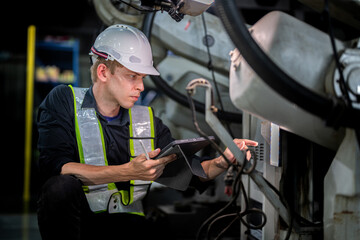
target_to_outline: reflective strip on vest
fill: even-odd
[[[141,145],[139,141],[141,139],[143,143],[147,152],[154,151],[154,142],[155,136],[154,129],[153,115],[151,107],[135,105],[129,110],[129,116],[130,120],[129,131],[130,136],[129,140],[130,156],[131,154],[130,160],[139,155],[144,153]],[[130,183],[130,195],[126,202],[122,201],[125,206],[127,201],[130,205],[131,204],[139,199],[143,199],[144,198],[151,183],[151,181],[131,180]]]
[[[105,146],[101,124],[97,118],[95,109],[91,108],[81,108],[82,103],[85,95],[88,90],[87,88],[74,88],[69,85],[73,92],[74,98],[75,124],[76,136],[79,152],[80,162],[98,166],[108,166],[107,162]],[[132,213],[143,215],[143,209],[141,201],[146,194],[151,182],[146,181],[130,180],[130,192],[123,190],[118,191],[114,183],[89,186],[84,186],[84,191],[91,210],[94,212],[102,212],[108,210],[109,213],[123,212]],[[140,106],[135,106],[129,110],[130,124],[129,128],[130,136],[130,153],[132,158],[144,152],[138,148],[135,151],[134,146],[138,146],[138,140],[142,138],[147,150],[154,150],[154,134],[153,115],[150,107]],[[136,139],[133,139],[134,135]],[[133,132],[135,129],[136,133]]]

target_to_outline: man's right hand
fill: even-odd
[[[154,158],[160,153],[160,149],[159,148],[148,153],[151,160],[147,160],[145,154],[141,154],[128,163],[131,173],[132,176],[133,174],[133,179],[140,180],[152,181],[156,179],[161,176],[166,165],[176,159],[176,154],[174,154],[157,159],[151,159]]]
[[[164,169],[167,164],[175,160],[176,156],[175,154],[164,157],[163,158],[147,160],[145,154],[141,154],[128,163],[119,165],[103,166],[98,166],[85,164],[74,162],[70,162],[63,165],[62,169],[61,174],[69,174],[74,175],[82,181],[84,185],[95,185],[114,182],[119,182],[133,180],[137,180],[152,181],[158,178],[162,174]],[[156,157],[160,153],[160,149],[156,149],[156,150],[149,152],[149,157],[152,158]]]

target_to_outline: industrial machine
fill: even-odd
[[[231,226],[238,225],[237,235],[225,239],[355,239],[360,231],[360,42],[360,33],[349,42],[334,38],[331,22],[332,17],[360,31],[358,15],[360,8],[360,0],[342,1],[335,0],[299,1],[321,12],[329,26],[328,34],[284,12],[274,11],[267,13],[251,26],[245,24],[237,0],[220,1],[204,0],[103,1],[93,0],[94,7],[105,24],[122,23],[131,24],[141,28],[150,40],[153,49],[154,59],[161,76],[146,79],[146,90],[141,103],[153,106],[156,115],[160,117],[170,129],[175,138],[215,135],[218,139],[212,144],[217,151],[229,147],[236,157],[238,165],[232,167],[214,183],[213,193],[209,195],[192,195],[192,202],[207,204],[211,202],[228,202],[225,206],[198,225],[197,239],[211,238],[222,239]],[[245,138],[259,141],[259,147],[250,150],[252,156],[251,161],[245,161],[247,153],[240,152],[232,142],[232,138]],[[222,190],[232,188],[232,197],[228,197]],[[169,208],[162,208],[163,212],[170,212]],[[230,205],[235,206],[229,214]],[[222,226],[212,231],[217,224]]]

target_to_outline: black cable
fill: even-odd
[[[238,197],[241,189],[244,196],[245,208],[244,212],[238,212],[230,216],[235,216],[228,226],[225,227],[219,234],[216,239],[222,236],[231,226],[239,217],[240,221],[249,229],[259,229],[263,227],[266,223],[266,217],[265,213],[261,210],[257,209],[249,209],[248,198],[243,184],[241,180],[241,175],[245,173],[245,174],[249,174],[255,170],[257,160],[255,151],[249,148],[244,155],[243,166],[233,164],[229,161],[223,153],[219,146],[208,137],[199,127],[198,123],[196,119],[196,113],[194,109],[193,101],[191,95],[191,90],[187,91],[190,108],[192,113],[193,122],[196,128],[200,135],[206,138],[211,141],[212,145],[224,158],[227,162],[228,166],[234,166],[238,173],[233,184],[233,196],[227,205],[211,216],[201,225],[196,235],[196,239],[200,239],[203,228],[210,222],[207,233],[207,238],[210,239],[210,230],[214,223],[225,217],[224,216],[216,217],[219,215],[235,202]],[[254,214],[254,213],[262,215],[264,220],[259,226],[253,226],[248,223],[242,218],[250,214]],[[249,150],[251,154],[251,158],[247,162],[247,153]],[[249,168],[250,160],[253,159],[253,163]]]
[[[266,223],[267,219],[265,214],[262,210],[253,208],[251,210],[249,207],[248,197],[246,193],[245,188],[240,178],[240,186],[243,194],[245,205],[245,210],[241,213],[242,215],[242,217],[240,218],[243,224],[249,229],[261,229]],[[245,216],[255,212],[260,214],[263,216],[264,220],[261,224],[257,226],[253,226],[248,223],[244,220],[243,221],[243,216]]]
[[[190,93],[188,91],[187,93],[188,100],[190,107],[190,108],[192,115],[193,123],[197,131],[201,136],[205,138],[211,143],[212,147],[220,153],[227,163],[229,168],[232,165],[234,165],[225,155],[220,147],[211,139],[210,139],[208,135],[201,130],[196,119],[196,113],[193,99],[192,98]]]
[[[220,239],[225,233],[232,225],[232,224],[236,222],[240,217],[237,213],[234,213],[230,215],[236,215],[236,217],[221,231],[215,239],[216,240]],[[229,215],[222,215],[226,217]]]
[[[127,2],[123,0],[117,0],[113,2],[122,3],[136,10],[141,12],[142,13],[154,12],[157,10],[151,10],[138,8],[138,7]]]
[[[201,14],[202,18],[203,25],[204,31],[204,35],[205,45],[206,45],[209,62],[208,63],[208,68],[211,72],[212,73],[212,77],[216,91],[219,102],[220,105],[222,110],[224,109],[222,101],[218,87],[217,82],[215,78],[214,69],[212,62],[212,56],[211,56],[209,44],[208,39],[207,28],[204,13]]]
[[[224,218],[228,217],[235,216],[228,226],[227,226],[220,232],[216,238],[217,239],[223,235],[231,226],[237,219],[240,219],[243,225],[249,229],[260,229],[264,227],[267,221],[267,218],[265,214],[262,210],[254,208],[249,208],[248,196],[247,195],[245,189],[244,184],[243,184],[240,176],[242,175],[240,171],[239,173],[234,184],[234,189],[240,189],[240,187],[244,198],[244,204],[245,206],[243,211],[241,211],[241,209],[235,213],[227,214],[217,217],[211,221],[208,227],[207,232],[207,239],[210,239],[210,231],[212,226],[218,221]],[[251,225],[243,218],[251,214],[258,214],[262,215],[263,219],[262,223],[258,225]],[[239,196],[240,190],[239,191],[235,193],[237,197],[236,198]]]
[[[237,180],[241,175],[240,171],[237,175],[233,184],[233,189],[234,189],[231,200],[222,208],[212,215],[206,220],[205,220],[199,228],[196,236],[196,240],[198,240],[200,239],[203,228],[213,219],[223,212],[230,206],[235,202],[239,195],[240,191],[235,191],[239,188],[236,188],[237,182],[238,182]]]
[[[266,217],[265,213],[261,210],[257,209],[249,209],[248,198],[243,184],[241,180],[241,175],[245,173],[245,174],[249,174],[253,171],[255,171],[256,161],[257,161],[255,151],[252,149],[247,149],[244,155],[243,165],[234,164],[229,161],[226,157],[223,152],[218,145],[209,138],[200,128],[196,119],[196,112],[195,112],[193,100],[191,96],[194,86],[198,82],[190,83],[189,89],[187,92],[188,100],[192,114],[193,122],[199,134],[207,139],[211,142],[213,147],[221,154],[228,163],[228,167],[233,166],[237,173],[235,180],[233,183],[233,190],[232,199],[221,209],[207,219],[200,227],[196,235],[196,239],[200,239],[203,228],[210,222],[207,233],[207,238],[210,239],[210,230],[213,225],[216,222],[221,219],[230,216],[235,216],[228,226],[223,229],[217,237],[217,239],[222,236],[239,217],[240,220],[247,228],[252,229],[258,229],[263,227],[266,223]],[[245,210],[242,212],[237,212],[231,215],[224,215],[217,217],[219,215],[223,212],[230,206],[234,204],[240,193],[240,187],[244,196],[245,206]],[[264,221],[258,226],[253,226],[248,223],[242,218],[250,214],[255,214],[253,213],[262,214]],[[249,167],[247,167],[250,161],[247,161],[247,154],[249,150],[251,154],[251,158],[249,160],[253,159],[253,164]],[[213,105],[213,94],[211,100]]]
[[[282,199],[282,197],[280,191],[273,185],[272,185],[265,177],[264,180],[267,184],[278,196],[283,203],[284,203]]]
[[[284,201],[285,206],[288,210],[288,214],[290,223],[289,223],[286,235],[284,240],[288,240],[290,239],[293,227],[294,219],[293,214],[293,210],[291,209],[289,204],[287,200]]]
[[[209,44],[208,39],[207,28],[204,13],[201,14],[202,18],[203,25],[204,31],[204,38],[208,56],[209,60],[208,65],[208,69],[211,71],[212,75],[212,80],[213,80],[216,92],[220,106],[220,110],[225,110],[221,97],[217,82],[215,78],[214,68],[212,62],[212,56],[211,56]],[[228,122],[225,122],[225,124],[231,136],[234,137],[233,133]]]
[[[219,239],[231,226],[238,218],[248,229],[260,229],[266,224],[267,218],[265,214],[262,210],[254,208],[249,208],[248,196],[247,195],[243,184],[241,178],[242,174],[244,174],[244,168],[237,165],[236,172],[237,170],[237,174],[233,184],[233,192],[231,200],[222,208],[214,214],[210,216],[207,220],[203,222],[198,231],[196,237],[197,240],[200,239],[202,231],[206,225],[208,225],[207,232],[207,239],[210,239],[210,231],[212,226],[218,221],[224,218],[234,216],[232,220],[218,235],[215,239]],[[221,215],[220,217],[219,215],[236,202],[240,194],[240,191],[243,195],[244,199],[244,204],[245,206],[243,211],[236,211],[236,213]],[[261,214],[263,217],[263,222],[256,226],[250,225],[247,221],[243,219],[245,217],[250,214]],[[246,162],[246,153],[244,157],[244,162]],[[253,166],[252,170],[253,172],[255,168]],[[256,161],[256,158],[253,159]],[[250,151],[250,149],[247,150]]]
[[[329,36],[331,43],[333,53],[336,65],[336,67],[339,73],[340,78],[339,81],[340,89],[343,95],[345,100],[345,103],[349,108],[351,104],[351,101],[349,95],[349,91],[347,87],[345,82],[343,73],[339,59],[335,42],[335,39],[332,26],[330,13],[329,8],[329,4],[328,0],[325,0],[324,7],[324,12],[326,16],[328,24],[328,28]]]
[[[248,174],[254,170],[256,166],[256,155],[255,151],[251,149],[247,149],[246,151],[244,163],[241,167],[241,165],[231,163],[225,155],[221,149],[215,142],[214,140],[210,139],[208,135],[200,129],[200,128],[196,119],[196,113],[194,105],[194,101],[191,96],[193,90],[191,90],[193,89],[187,90],[187,95],[188,101],[192,115],[193,123],[198,133],[209,141],[215,150],[220,153],[228,165],[227,169],[231,166],[240,167],[238,171]],[[251,159],[249,159],[249,162],[252,158],[255,162],[249,167],[251,168],[244,168],[249,164],[247,160],[246,162],[246,157],[247,151],[251,151]],[[214,108],[214,103],[213,94],[211,94],[211,108]],[[197,84],[197,81],[193,82],[190,82],[190,86],[188,83],[188,87],[192,87],[193,85]],[[241,160],[237,159],[235,160],[239,161]]]
[[[240,171],[243,171],[243,173],[248,174],[249,174],[255,170],[257,163],[256,153],[253,149],[249,148],[248,148],[245,153],[244,161],[244,165]],[[250,152],[250,159],[247,159],[247,152]],[[251,160],[253,160],[253,164],[251,164]],[[249,165],[250,163],[250,167],[248,167]]]
[[[159,76],[150,75],[150,77],[153,82],[158,90],[162,91],[164,93],[170,98],[183,106],[188,107],[188,101],[186,96],[173,89],[171,86],[169,86],[165,80]],[[219,109],[219,111],[215,114],[218,118],[225,121],[234,122],[241,124],[242,122],[242,113],[236,113],[224,111]],[[150,13],[146,14],[143,23],[143,27],[142,31],[151,42],[151,35],[153,22],[155,15],[154,11]],[[194,100],[195,110],[202,113],[205,113],[205,107],[204,103]]]

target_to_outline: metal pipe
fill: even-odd
[[[31,166],[32,144],[32,136],[33,114],[33,106],[34,84],[34,78],[35,56],[35,42],[36,26],[32,25],[28,27],[27,55],[27,60],[26,83],[26,99],[25,122],[25,136],[24,171],[24,185],[23,198],[24,204],[28,203],[30,199],[30,180]]]

